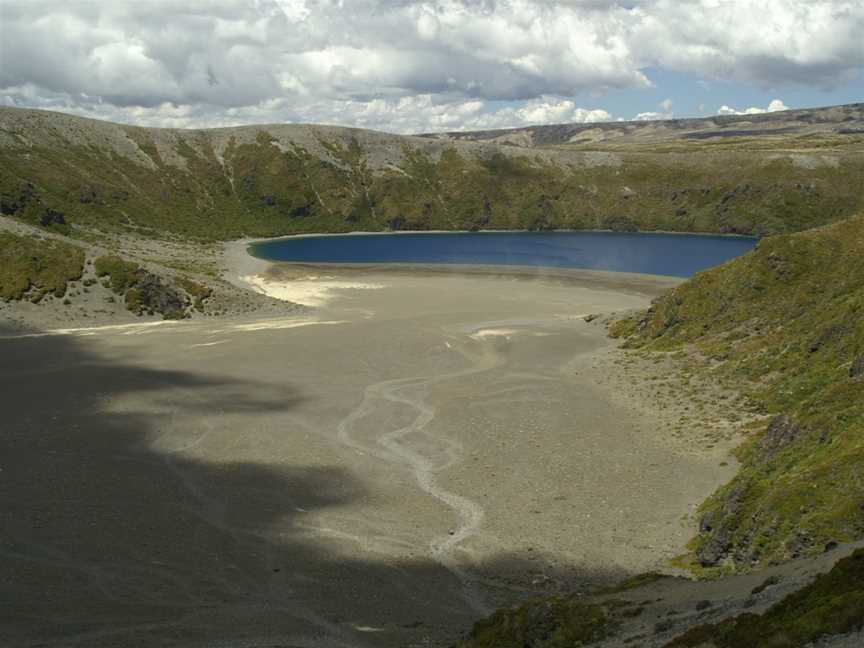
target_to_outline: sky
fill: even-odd
[[[0,105],[48,109],[143,126],[210,127],[258,123],[322,123],[405,133],[489,129],[553,123],[679,118],[803,108],[864,101],[864,0],[438,0],[0,0]]]

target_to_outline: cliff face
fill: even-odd
[[[770,129],[726,130],[722,136],[665,122],[596,127],[619,135],[596,139],[585,136],[526,148],[499,140],[405,137],[353,129],[291,125],[259,126],[206,130],[181,130],[136,128],[42,111],[0,108],[0,213],[54,230],[122,232],[153,238],[181,237],[204,240],[322,231],[425,229],[635,229],[757,234],[797,231],[841,219],[864,207],[860,186],[864,177],[864,136],[850,112],[831,109],[807,127],[779,126],[775,115]]]
[[[763,239],[753,252],[699,275],[659,299],[647,312],[615,325],[615,333],[630,336],[627,345],[661,351],[686,349],[701,360],[704,370],[745,391],[766,417],[739,451],[743,466],[736,478],[704,504],[699,533],[695,546],[695,559],[701,568],[748,568],[821,552],[827,545],[864,538],[864,291],[864,215],[809,232]]]

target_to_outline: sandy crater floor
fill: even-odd
[[[66,330],[61,334],[0,332],[0,399],[4,413],[0,462],[2,541],[0,638],[17,646],[447,646],[487,610],[516,600],[527,591],[554,591],[656,568],[681,551],[693,530],[689,513],[734,471],[722,448],[700,453],[667,435],[666,422],[628,404],[598,374],[618,370],[609,358],[616,352],[601,326],[582,321],[585,314],[642,307],[670,281],[591,274],[549,277],[368,271],[336,275],[289,268],[261,274],[254,272],[257,288],[290,297],[293,281],[317,302],[314,313],[261,320],[219,320]]]

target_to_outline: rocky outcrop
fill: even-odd
[[[794,442],[801,434],[803,430],[792,418],[787,415],[779,415],[771,421],[765,433],[759,443],[759,447],[763,460],[770,460],[780,451],[785,447]]]
[[[142,269],[137,272],[138,279],[134,286],[127,291],[125,297],[127,306],[130,310],[139,314],[162,314],[165,319],[181,319],[186,317],[186,312],[189,302],[183,294],[174,288],[163,283],[159,277]]]
[[[700,520],[699,531],[702,541],[696,552],[696,556],[700,564],[704,567],[713,567],[722,561],[728,554],[732,548],[732,534],[735,527],[733,519],[738,510],[746,488],[740,484],[729,489],[718,508],[706,512]]]
[[[137,297],[141,309],[151,314],[159,313],[167,319],[179,319],[186,316],[186,309],[188,302],[183,294],[170,286],[165,285],[159,277],[148,272],[144,272],[133,290],[137,291]]]
[[[147,315],[161,314],[166,319],[180,319],[188,316],[190,301],[186,294],[189,293],[195,300],[196,309],[203,310],[203,301],[211,295],[208,288],[182,277],[174,280],[184,288],[185,293],[165,283],[161,277],[146,270],[134,262],[113,255],[98,257],[93,262],[95,274],[102,279],[103,285],[124,298],[127,309],[138,315]]]

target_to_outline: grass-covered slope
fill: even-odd
[[[829,543],[864,538],[864,215],[814,231],[763,239],[750,254],[698,275],[657,300],[649,311],[614,325],[613,334],[630,336],[627,345],[656,351],[685,349],[701,360],[704,370],[746,392],[768,417],[768,423],[755,430],[739,451],[742,467],[733,481],[718,491],[703,507],[699,535],[694,544],[695,564],[702,568],[742,569],[822,551]]]
[[[821,134],[773,138],[756,146],[747,138],[724,138],[722,143],[687,140],[604,150],[593,144],[527,149],[507,145],[395,136],[359,130],[304,126],[268,126],[205,130],[177,130],[136,128],[41,111],[0,108],[0,214],[75,236],[95,230],[159,237],[223,240],[246,236],[269,236],[301,232],[504,228],[527,229],[634,229],[762,234],[795,231],[847,217],[864,207],[864,135]]]

